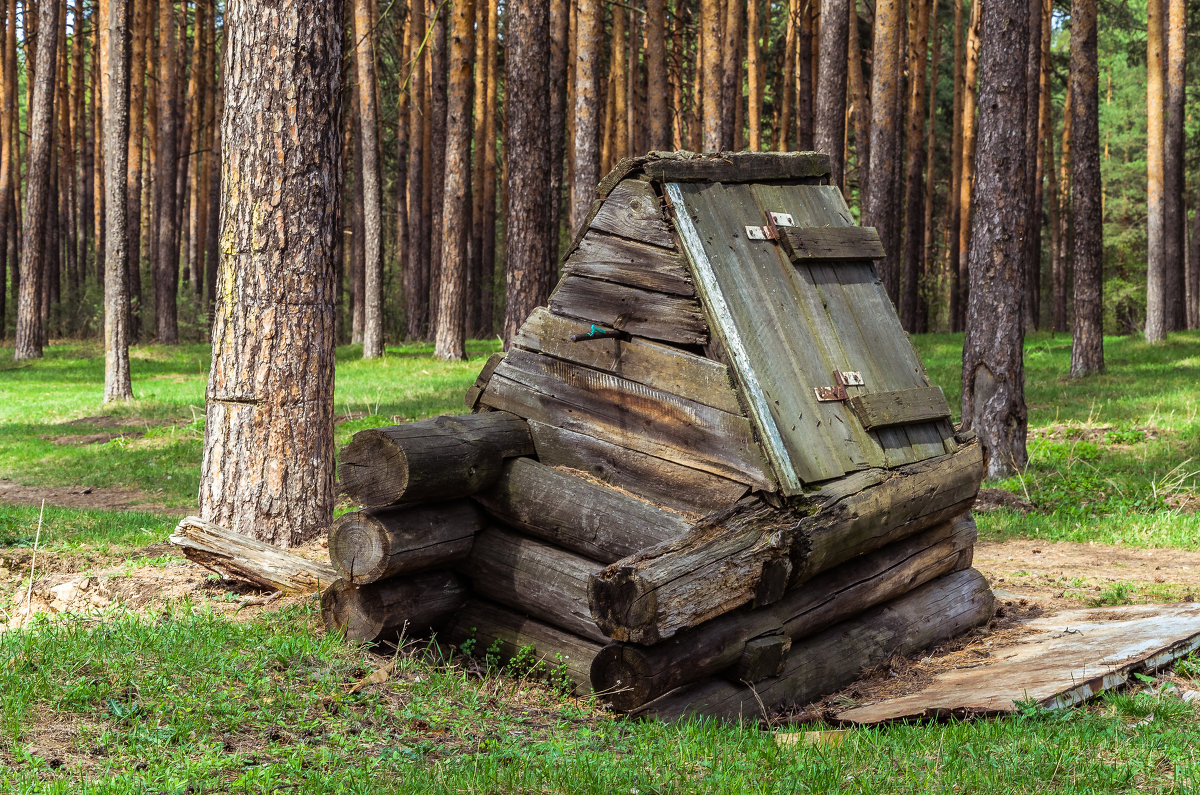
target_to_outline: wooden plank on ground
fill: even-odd
[[[932,386],[903,390],[869,393],[852,397],[849,402],[851,408],[866,429],[899,425],[907,425],[950,417],[949,406],[940,387]]]
[[[629,239],[672,249],[676,243],[664,216],[661,201],[654,193],[650,183],[642,180],[626,179],[617,185],[604,200],[603,204],[591,220],[590,227]]]
[[[719,154],[697,155],[693,154],[653,153],[648,158],[643,170],[650,179],[662,182],[681,182],[702,181],[706,182],[817,181],[830,175],[829,155],[813,152],[777,153],[723,152]]]
[[[564,264],[567,273],[596,278],[665,293],[692,297],[696,293],[683,258],[677,251],[649,245],[590,229]]]
[[[731,413],[742,414],[727,366],[670,346],[636,338],[625,341],[611,338],[576,342],[569,340],[572,334],[588,332],[589,324],[553,314],[539,307],[528,318],[512,342],[514,346],[594,368]]]
[[[728,507],[745,495],[748,485],[664,459],[652,456],[590,436],[537,422],[529,422],[539,461],[554,466],[562,466],[584,472],[600,480],[667,507],[695,514],[705,514]]]
[[[862,725],[902,720],[1009,714],[1019,711],[1018,702],[1054,709],[1075,705],[1105,690],[1123,685],[1136,674],[1153,672],[1200,648],[1200,604],[1189,603],[1166,605],[1140,605],[1070,610],[1032,620],[1021,625],[1030,633],[1006,645],[989,645],[988,656],[972,667],[951,669],[936,676],[916,693],[840,712],[838,721]]]
[[[549,300],[549,308],[553,313],[577,318],[606,327],[657,340],[690,345],[704,345],[708,339],[708,328],[699,303],[694,299],[631,287],[600,280],[569,275],[562,279]]]
[[[761,488],[772,489],[775,484],[768,474],[748,421],[743,417],[709,407],[623,378],[514,348],[493,376],[480,401],[485,405],[510,411],[527,419],[594,437],[647,454]]]
[[[793,261],[881,259],[887,256],[875,227],[781,227],[782,243]]]

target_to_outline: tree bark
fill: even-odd
[[[448,93],[447,46],[447,16],[449,9],[438,0],[430,0],[429,8],[432,30],[430,42],[429,89],[430,136],[427,147],[431,170],[428,187],[430,194],[430,221],[425,233],[431,238],[429,248],[430,273],[429,288],[430,335],[436,335],[437,315],[440,310],[440,296],[443,243],[437,237],[443,228],[445,192],[446,153],[445,149]]]
[[[507,162],[507,265],[506,312],[503,338],[507,348],[530,312],[547,301],[555,266],[552,244],[553,231],[546,227],[554,197],[549,195],[551,160],[544,125],[549,113],[547,68],[550,60],[548,0],[535,0],[511,12],[506,56],[507,118],[505,150]]]
[[[908,79],[905,194],[906,220],[900,317],[903,328],[911,333],[917,332],[924,239],[924,186],[926,164],[924,134],[929,18],[931,0],[911,0],[909,5],[908,36]]]
[[[816,151],[829,154],[831,169],[830,182],[840,188],[844,187],[843,145],[845,134],[849,0],[825,0],[822,4],[822,22],[820,32],[818,83],[817,92],[814,144]]]
[[[738,112],[741,102],[741,56],[742,26],[746,11],[744,2],[736,0],[725,0],[725,18],[723,28],[721,81],[720,86],[721,118],[721,150],[734,151],[740,149],[741,126],[737,123],[740,116]]]
[[[939,139],[937,128],[937,92],[941,59],[942,34],[940,20],[932,7],[930,15],[932,46],[930,59],[930,77],[929,81],[925,161],[929,170],[925,180],[923,218],[924,235],[921,273],[924,281],[936,280],[933,273],[937,259],[937,229],[934,223],[934,206],[936,190],[935,174],[936,146]],[[918,299],[918,333],[925,333],[934,328],[933,319],[928,296],[922,294]]]
[[[353,642],[396,641],[404,635],[413,634],[423,636],[437,629],[461,608],[470,592],[468,584],[456,574],[448,571],[431,571],[411,577],[403,577],[357,586],[340,579],[328,587],[321,596],[322,615],[327,629],[343,631],[346,639]]]
[[[154,219],[155,248],[154,269],[156,340],[162,344],[178,344],[177,287],[179,276],[179,254],[177,246],[176,213],[176,184],[179,150],[178,121],[180,116],[177,86],[178,79],[177,30],[173,0],[160,0],[158,18],[158,141],[157,168],[155,176]]]
[[[610,49],[610,57],[609,104],[612,114],[608,130],[609,137],[608,146],[609,156],[606,161],[605,168],[611,168],[616,162],[630,154],[627,117],[628,109],[627,79],[630,66],[626,39],[628,15],[626,7],[623,3],[615,3],[611,6],[612,18]]]
[[[0,330],[5,328],[7,300],[5,284],[11,282],[14,295],[19,292],[19,272],[16,254],[17,250],[18,228],[16,212],[9,207],[14,204],[14,131],[17,105],[16,88],[15,32],[17,25],[15,0],[4,2],[5,24],[0,31],[0,89]],[[10,44],[14,53],[10,60]]]
[[[381,176],[379,150],[379,124],[376,98],[378,91],[375,63],[375,23],[372,0],[354,0],[355,65],[357,78],[356,93],[358,112],[362,169],[357,176],[361,184],[363,208],[363,359],[379,358],[384,354],[382,281],[383,277]]]
[[[814,0],[802,0],[799,4],[799,23],[797,32],[796,79],[796,132],[797,150],[802,151],[811,151],[813,147],[813,131],[814,127],[813,108],[813,87],[815,82],[813,72],[813,48]]]
[[[1071,376],[1076,378],[1104,371],[1102,282],[1103,224],[1099,146],[1098,95],[1097,0],[1078,0],[1072,7],[1071,91],[1074,108],[1072,123],[1073,154],[1072,169],[1072,212],[1073,216],[1074,312]]]
[[[207,391],[207,418],[199,504],[203,519],[269,543],[286,546],[306,543],[329,527],[333,506],[334,231],[340,179],[338,157],[342,3],[312,3],[284,0],[269,6],[233,0],[226,11],[227,73],[223,119],[221,277],[213,335],[213,359]]]
[[[598,138],[600,130],[600,106],[597,89],[597,80],[603,69],[601,50],[601,38],[603,34],[602,9],[599,0],[578,0],[577,24],[578,36],[575,69],[575,133],[573,145],[575,168],[571,186],[570,225],[572,230],[579,229],[590,209],[600,177]]]
[[[480,325],[481,336],[492,336],[495,331],[494,313],[495,308],[496,258],[495,254],[497,205],[496,196],[497,174],[497,96],[499,80],[498,39],[498,0],[486,0],[487,10],[487,40],[486,57],[488,65],[489,80],[485,105],[486,127],[484,148],[486,165],[484,177],[483,218],[483,241],[482,246],[483,268]]]
[[[980,25],[982,89],[980,98],[979,145],[976,157],[975,209],[971,235],[969,304],[963,353],[962,412],[965,428],[975,428],[982,442],[986,477],[995,478],[1025,469],[1027,416],[1024,398],[1023,339],[1023,249],[1029,202],[1025,190],[1025,170],[1030,164],[1025,156],[1026,64],[1029,24],[1026,0],[998,0],[982,5]]]
[[[705,152],[718,152],[722,149],[721,108],[722,59],[721,49],[722,6],[721,0],[701,0],[699,21],[702,28],[700,32],[700,81],[703,85],[702,124],[703,133],[702,146]]]
[[[1163,157],[1164,165],[1163,197],[1164,209],[1164,290],[1165,294],[1164,313],[1168,332],[1187,328],[1185,306],[1186,211],[1184,198],[1186,150],[1185,146],[1186,46],[1187,6],[1185,0],[1163,0],[1166,29],[1166,90]]]
[[[1147,0],[1147,251],[1147,296],[1145,338],[1147,342],[1160,342],[1165,340],[1168,327],[1167,309],[1166,210],[1163,190],[1166,165],[1164,161],[1164,31],[1163,18],[1164,0]],[[1086,115],[1086,108],[1076,107],[1076,116]],[[1076,234],[1082,233],[1086,238],[1087,232],[1076,227]],[[1074,52],[1077,48],[1072,46],[1073,66]],[[1088,63],[1081,59],[1080,65]]]
[[[1025,264],[1025,288],[1023,298],[1024,327],[1035,331],[1038,326],[1041,259],[1042,208],[1041,203],[1041,146],[1042,138],[1040,134],[1042,13],[1043,0],[1029,0],[1028,7],[1030,33],[1026,48],[1026,109],[1025,150],[1032,163],[1026,167],[1025,184],[1028,206],[1024,260]]]
[[[876,227],[887,257],[877,263],[879,275],[894,306],[899,304],[900,273],[899,230],[894,226],[892,207],[898,198],[895,182],[894,169],[899,153],[901,107],[899,89],[899,77],[902,68],[899,49],[900,31],[904,18],[900,0],[879,0],[876,6],[875,33],[873,48],[871,101],[872,107],[870,142],[872,164],[865,190],[861,225]]]
[[[973,5],[965,52],[964,82],[963,91],[962,162],[957,189],[959,193],[958,257],[956,265],[958,271],[960,316],[957,330],[965,330],[966,317],[972,284],[969,269],[969,258],[971,250],[972,218],[972,203],[975,169],[977,124],[976,115],[979,85],[978,71],[979,67],[981,1],[977,0]]]
[[[37,40],[37,62],[29,114],[29,142],[24,223],[20,269],[21,275],[14,355],[16,360],[42,357],[44,328],[41,311],[44,263],[47,252],[47,215],[51,198],[50,193],[53,147],[53,99],[55,84],[58,14],[60,3],[43,0],[38,9],[38,29],[44,33]]]
[[[670,101],[666,52],[666,22],[667,0],[648,0],[646,24],[647,28],[645,59],[648,80],[647,107],[649,117],[648,148],[652,150],[670,148],[672,143],[670,122],[672,106],[667,105]],[[748,11],[753,14],[753,6]],[[752,5],[758,0],[752,0]],[[678,105],[673,108],[679,110]]]
[[[1067,297],[1070,266],[1069,258],[1072,238],[1071,197],[1071,144],[1072,94],[1068,85],[1064,105],[1062,139],[1057,184],[1059,199],[1059,218],[1057,242],[1052,266],[1053,270],[1053,331],[1058,332],[1067,332]]]
[[[949,327],[951,331],[961,331],[963,314],[963,287],[961,282],[959,263],[961,257],[959,229],[961,222],[961,186],[963,163],[963,121],[965,50],[963,38],[963,2],[955,2],[953,22],[953,94],[950,179],[947,189],[948,199],[946,236],[948,241],[948,258],[947,267],[950,285],[949,292]]]
[[[109,0],[109,19],[102,22],[109,27],[110,52],[105,125],[106,156],[107,234],[105,256],[104,308],[105,377],[104,402],[132,399],[129,355],[128,302],[128,259],[129,255],[126,192],[129,149],[130,55],[130,0]]]
[[[132,14],[132,44],[130,69],[128,159],[126,174],[126,236],[128,275],[128,329],[130,341],[136,341],[141,335],[140,315],[141,295],[142,227],[141,221],[143,169],[144,111],[146,88],[146,0],[131,0]]]
[[[853,119],[857,176],[860,192],[866,185],[868,180],[870,156],[870,121],[871,115],[869,90],[863,72],[863,56],[859,32],[859,20],[857,8],[857,0],[849,0],[850,15],[848,32],[849,52],[849,76],[850,90],[853,97]]]
[[[454,500],[420,506],[373,509],[351,512],[338,517],[329,533],[329,556],[340,577],[357,585],[367,584],[402,574],[410,574],[437,567],[444,567],[465,559],[471,550],[475,535],[484,529],[484,516],[481,510],[469,500]]]

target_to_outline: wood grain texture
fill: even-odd
[[[932,420],[946,419],[950,417],[950,410],[941,388],[935,386],[904,390],[858,395],[850,399],[849,404],[851,409],[866,429],[928,422]]]
[[[295,555],[246,535],[229,530],[194,516],[188,516],[179,522],[168,541],[179,547],[187,558],[228,578],[244,581],[265,589],[282,591],[288,594],[304,594],[316,592],[336,579],[337,575],[332,566]]]
[[[862,671],[880,665],[894,655],[909,655],[985,622],[994,614],[994,600],[985,578],[972,568],[940,577],[892,601],[840,623],[803,642],[793,642],[781,675],[758,682],[753,688],[716,678],[676,689],[634,712],[640,716],[652,716],[665,720],[676,720],[689,715],[704,715],[733,721],[746,720],[756,722],[763,717],[761,704],[770,708],[791,704],[805,704],[822,695],[835,692],[859,677]]]
[[[602,205],[591,219],[590,228],[648,244],[670,249],[675,247],[674,237],[664,217],[661,200],[655,194],[649,182],[637,179],[626,179],[617,185],[604,200]]]
[[[480,403],[538,422],[594,437],[653,456],[768,490],[773,486],[747,419],[615,376],[514,348],[493,376]]]
[[[588,332],[588,324],[555,315],[540,307],[529,318],[513,341],[514,346],[597,369],[734,414],[742,413],[727,366],[677,348],[634,337],[630,340],[608,339],[571,343],[570,334]]]
[[[877,231],[870,227],[843,226],[839,227],[780,227],[781,242],[791,261],[880,259],[886,256]]]
[[[616,490],[558,470],[528,458],[518,458],[507,462],[498,482],[475,496],[475,500],[500,522],[524,530],[529,534],[560,547],[598,561],[609,563],[688,532],[691,525],[683,516]]]
[[[601,279],[661,292],[691,297],[696,293],[682,257],[676,250],[652,246],[590,229],[566,260],[564,270],[569,273]]]
[[[549,300],[549,309],[555,314],[568,316],[651,339],[690,345],[704,345],[708,339],[708,328],[699,303],[694,299],[626,286],[600,280],[568,275],[561,280]]]
[[[423,505],[361,510],[344,514],[335,520],[328,539],[329,555],[340,578],[360,586],[400,574],[409,574],[433,568],[443,568],[466,558],[470,551],[476,534],[484,528],[484,514],[472,501],[462,499]]]
[[[539,460],[552,466],[561,466],[582,471],[602,481],[664,506],[693,514],[705,514],[728,507],[744,496],[749,488],[747,484],[725,478],[662,458],[649,455],[591,436],[537,422],[530,421],[530,427]]]
[[[338,580],[329,586],[321,596],[322,615],[327,629],[342,631],[346,639],[355,642],[395,641],[402,635],[425,635],[436,629],[462,605],[469,593],[466,583],[456,574],[446,571],[434,571],[390,579],[361,586],[357,586],[344,580]]]
[[[477,408],[479,397],[482,393],[496,368],[506,355],[502,352],[491,354],[473,384],[466,392],[464,401],[468,409],[473,410]]]

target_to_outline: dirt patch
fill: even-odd
[[[130,417],[101,415],[84,417],[60,424],[60,427],[75,428],[82,428],[98,430],[110,430],[136,427],[140,426],[144,429],[160,425],[173,423],[136,416]]]
[[[1062,441],[1084,441],[1096,444],[1106,444],[1116,446],[1129,446],[1146,441],[1158,439],[1162,433],[1160,429],[1151,426],[1128,428],[1120,428],[1110,425],[1056,424],[1037,428],[1030,428],[1028,433],[1031,437]]]
[[[0,479],[0,502],[18,505],[39,506],[44,498],[47,505],[58,507],[103,510],[133,510],[166,514],[170,516],[183,516],[185,512],[178,508],[169,508],[158,502],[150,495],[134,489],[76,486],[58,487],[30,486]]]
[[[1024,513],[1028,513],[1034,511],[1034,505],[1028,501],[1013,493],[1003,489],[981,488],[978,493],[972,510],[976,512],[985,512],[1004,508]]]
[[[144,431],[126,431],[117,433],[109,432],[104,432],[75,435],[42,435],[41,438],[61,446],[75,446],[107,443],[117,439],[139,438],[144,435]]]

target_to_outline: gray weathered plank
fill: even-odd
[[[512,341],[514,346],[591,367],[731,413],[742,414],[727,366],[720,363],[668,346],[637,338],[626,341],[611,338],[577,342],[570,342],[569,335],[588,331],[588,324],[553,314],[539,307],[531,314]]]
[[[728,507],[745,495],[748,489],[747,485],[661,458],[649,455],[590,436],[537,422],[529,422],[539,460],[547,464],[572,468],[587,473],[600,480],[667,507],[695,514],[704,514]]]
[[[610,328],[653,339],[683,344],[704,345],[708,339],[707,324],[697,300],[576,276],[568,276],[562,279],[549,300],[549,308],[553,313],[578,318]]]
[[[829,155],[813,152],[775,153],[736,152],[723,152],[718,154],[664,153],[651,153],[642,171],[651,179],[662,182],[704,181],[709,182],[814,181],[829,177],[830,171]]]
[[[654,193],[650,183],[642,180],[626,179],[617,185],[604,200],[603,204],[593,217],[590,224],[591,228],[650,244],[672,249],[675,244],[674,237],[664,217],[661,201]]]
[[[829,260],[883,259],[886,255],[876,229],[871,227],[783,227],[779,229],[782,235],[781,241],[793,261]]]
[[[505,353],[493,353],[488,359],[472,386],[468,388],[464,398],[467,409],[475,409],[478,403],[478,399],[495,369],[504,357]]]
[[[694,296],[695,290],[682,257],[677,251],[649,245],[590,229],[565,263],[565,272],[600,279],[655,291],[685,296]]]
[[[590,436],[760,488],[771,489],[773,485],[747,419],[619,377],[514,348],[494,374],[480,401],[485,405],[510,411],[522,417]]]
[[[867,393],[850,398],[850,406],[865,428],[871,428],[920,423],[950,417],[950,410],[940,387],[933,386],[903,390]]]

